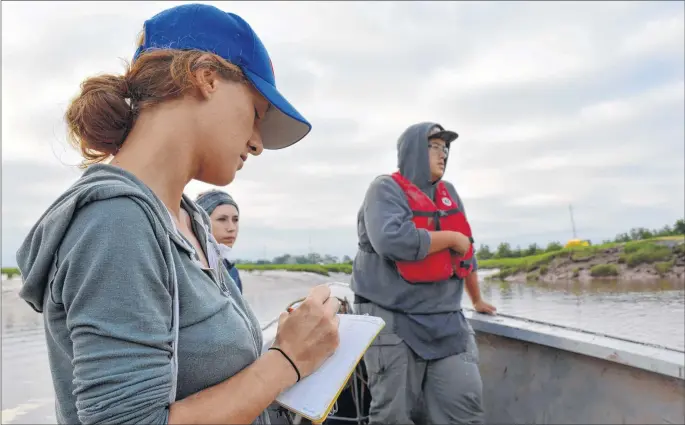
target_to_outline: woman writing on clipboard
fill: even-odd
[[[316,287],[296,312],[282,314],[274,347],[262,354],[262,336],[257,319],[235,286],[227,285],[228,273],[209,234],[209,217],[182,190],[193,178],[220,187],[230,183],[250,155],[257,156],[265,149],[281,149],[298,142],[310,131],[310,125],[277,91],[269,54],[249,25],[241,18],[211,6],[190,4],[167,9],[147,21],[131,66],[124,75],[107,75],[88,78],[65,114],[71,138],[83,154],[89,169],[38,219],[16,256],[24,282],[20,296],[45,317],[45,330],[56,401],[58,423],[154,423],[158,424],[269,423],[265,410],[282,391],[316,370],[338,345],[337,317],[338,301],[325,286]]]

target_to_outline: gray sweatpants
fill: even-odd
[[[478,365],[478,350],[474,334],[469,334],[468,348],[466,352],[437,360],[425,360],[417,356],[394,332],[393,313],[371,303],[354,305],[356,314],[367,314],[383,318],[387,324],[364,356],[372,400],[370,407],[370,424],[481,424],[485,421],[482,401],[482,383]]]

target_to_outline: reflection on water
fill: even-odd
[[[507,314],[586,330],[664,346],[685,351],[685,286],[682,282],[661,280],[649,282],[639,281],[603,281],[581,282],[575,281],[548,283],[540,282],[516,283],[486,281],[482,283],[482,295],[492,301],[500,311]]]
[[[490,282],[483,280],[481,286],[483,296],[505,314],[647,342],[685,351],[685,285],[681,282],[664,281],[650,282],[609,281],[550,283],[537,282],[523,283]],[[21,283],[17,280],[2,281],[2,423],[55,423],[52,386],[44,339],[42,317],[16,296]],[[241,273],[245,296],[261,321],[267,321],[275,317],[292,301],[305,295],[313,285],[334,281],[349,283],[349,275],[324,276],[285,272]],[[464,307],[471,307],[469,298],[464,295]],[[488,272],[480,272],[483,278]]]

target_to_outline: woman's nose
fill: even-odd
[[[255,125],[252,136],[249,141],[248,144],[250,150],[250,154],[256,156],[260,155],[263,151],[263,146],[261,134],[259,128]]]

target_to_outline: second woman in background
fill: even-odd
[[[222,256],[231,277],[233,279],[241,293],[243,292],[242,285],[238,270],[233,262],[231,262],[228,255],[234,244],[237,239],[239,228],[239,209],[237,204],[231,196],[225,192],[217,190],[212,190],[201,193],[196,199],[196,203],[206,211],[211,220],[211,230],[213,236],[219,244],[219,246],[222,251]]]

